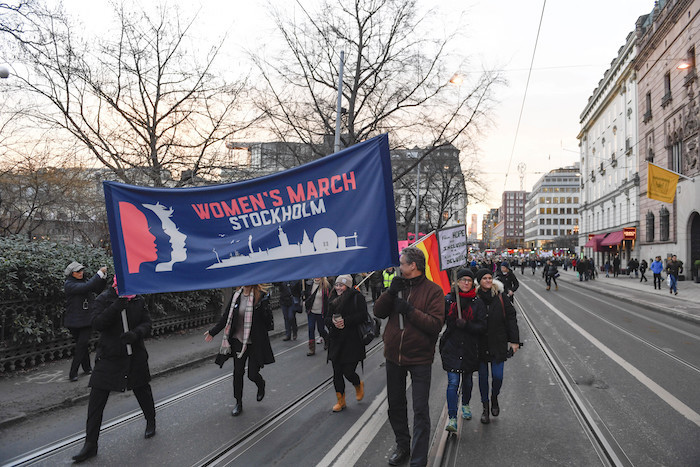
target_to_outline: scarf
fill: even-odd
[[[235,306],[243,290],[242,288],[239,288],[233,296],[227,320],[219,353],[223,355],[231,355],[231,347],[228,338],[231,328],[231,324]],[[249,340],[250,332],[252,328],[252,319],[254,304],[254,291],[251,289],[248,299],[244,317],[243,341],[244,343],[240,352],[236,356],[240,359],[247,348],[246,342]]]
[[[469,299],[469,302],[466,308],[462,308],[462,317],[465,321],[469,321],[474,319],[474,315],[471,306],[471,302],[476,295],[476,289],[472,288],[470,291],[466,292],[459,291],[460,300],[465,299]],[[451,304],[450,309],[450,314],[457,314],[457,305],[456,301]]]

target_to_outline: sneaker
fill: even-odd
[[[316,338],[316,344],[322,344],[323,342],[323,338],[319,336],[319,337]]]
[[[445,429],[449,432],[453,433],[457,432],[457,421],[456,417],[454,418],[450,417],[447,425]]]
[[[469,405],[463,405],[462,408],[462,418],[468,420],[469,420],[472,418],[472,414],[471,409]]]

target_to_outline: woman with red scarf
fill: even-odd
[[[440,351],[442,359],[443,369],[447,372],[448,384],[446,393],[449,419],[446,430],[450,432],[457,432],[457,408],[458,390],[461,378],[462,388],[462,418],[471,419],[471,410],[469,406],[473,385],[472,376],[473,372],[478,370],[479,364],[478,344],[479,338],[487,329],[487,318],[485,306],[477,294],[474,285],[474,274],[469,268],[463,268],[458,271],[456,287],[459,295],[459,308],[453,292],[446,296],[446,321],[447,327],[440,340]]]

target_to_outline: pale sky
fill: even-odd
[[[469,214],[478,213],[480,218],[490,208],[499,206],[502,190],[520,190],[520,180],[517,167],[520,162],[527,164],[523,188],[529,191],[542,174],[552,169],[572,164],[579,160],[577,135],[580,128],[579,117],[588,99],[641,15],[648,14],[654,6],[653,0],[551,0],[546,3],[539,39],[517,139],[516,130],[543,5],[543,0],[460,1],[456,0],[418,0],[420,8],[436,8],[435,29],[459,29],[463,37],[456,45],[476,68],[496,68],[505,70],[508,86],[500,89],[495,98],[500,102],[492,116],[492,124],[480,142],[480,162],[490,193],[490,203],[469,206]],[[185,13],[199,11],[198,34],[215,38],[228,34],[226,61],[232,70],[250,71],[243,49],[274,47],[270,42],[274,25],[267,15],[267,0],[209,0],[169,2],[180,5]],[[100,28],[100,19],[109,8],[108,0],[63,0],[69,13],[80,15],[88,28]],[[272,0],[273,4],[282,6],[292,14],[299,8],[294,0]],[[316,0],[299,0],[304,6],[313,5]]]

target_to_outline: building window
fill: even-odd
[[[682,174],[682,138],[678,134],[674,134],[674,139],[669,148],[671,164],[671,170]]]
[[[670,72],[667,72],[664,76],[664,94],[662,98],[661,103],[662,107],[664,107],[670,103],[672,99],[671,94],[671,81]]]
[[[669,241],[669,231],[670,233],[669,224],[669,211],[663,206],[660,211],[660,241]]]
[[[643,121],[644,123],[648,122],[651,118],[652,117],[651,104],[651,93],[647,91],[645,98],[646,105],[646,109],[645,113],[643,117]]]

